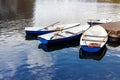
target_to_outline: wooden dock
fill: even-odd
[[[115,38],[120,38],[120,22],[113,22],[109,23],[101,24],[100,25],[105,28],[107,32],[110,32],[109,36]]]

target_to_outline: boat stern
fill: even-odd
[[[39,39],[40,43],[45,44],[49,43],[47,42],[49,41],[43,38],[39,37],[38,36],[38,41]]]
[[[90,47],[86,45],[82,45],[81,48],[83,50],[87,52],[98,52],[101,48],[96,46],[92,47]]]

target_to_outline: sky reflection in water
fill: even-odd
[[[70,0],[55,0],[51,1],[45,0],[44,1],[40,0],[8,0],[10,1],[4,0],[0,0],[0,79],[3,80],[91,80],[119,80],[119,70],[120,64],[119,59],[120,47],[119,45],[115,47],[109,45],[109,42],[107,45],[107,51],[105,55],[100,61],[98,61],[91,59],[80,59],[79,56],[79,47],[77,44],[75,47],[71,46],[64,46],[64,48],[59,49],[48,52],[45,51],[41,48],[39,48],[39,41],[37,40],[26,40],[25,37],[24,28],[27,26],[40,26],[40,27],[51,24],[52,23],[57,21],[61,21],[60,22],[59,24],[68,23],[80,22],[82,24],[86,24],[87,19],[94,18],[111,18],[115,21],[120,21],[120,4],[104,3],[101,2],[99,3],[95,0],[90,1],[92,2],[86,2],[86,0],[74,0],[76,1]]]

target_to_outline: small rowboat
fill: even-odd
[[[52,43],[56,43],[68,41],[73,40],[79,38],[80,38],[80,37],[83,32],[84,31],[89,28],[89,25],[79,25],[81,26],[76,26],[68,29],[64,29],[64,30],[50,33],[46,34],[45,34],[38,36],[38,38],[40,42],[40,43],[45,44],[47,44],[50,43],[48,44]]]
[[[38,27],[25,27],[25,30],[26,34],[39,35],[48,33],[56,31],[62,29],[68,28],[72,26],[77,26],[81,24],[79,23],[68,24],[53,26],[59,22],[57,22],[53,24],[45,27],[44,28]]]
[[[90,26],[99,24],[108,23],[112,22],[112,19],[89,19],[87,22]]]
[[[88,52],[95,53],[93,52],[98,52],[106,43],[108,39],[108,35],[106,31],[102,26],[96,25],[91,27],[83,33],[80,40],[80,45],[82,50]]]

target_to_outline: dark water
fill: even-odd
[[[70,23],[79,22],[82,24],[86,24],[87,19],[94,18],[112,18],[114,22],[115,21],[120,21],[120,1],[118,0],[105,0],[107,1],[99,0],[45,0],[0,0],[0,80],[119,80],[120,78],[120,43],[119,41],[115,42],[115,41],[110,39],[106,46],[107,50],[105,54],[100,55],[94,56],[95,57],[87,56],[83,57],[85,56],[80,57],[81,53],[79,51],[80,46],[78,44],[74,43],[56,46],[53,45],[49,46],[44,45],[40,45],[38,40],[30,40],[26,39],[25,35],[24,28],[30,26],[40,26],[47,25],[53,23],[60,20],[60,24],[66,23]],[[98,56],[99,60],[95,60]]]

